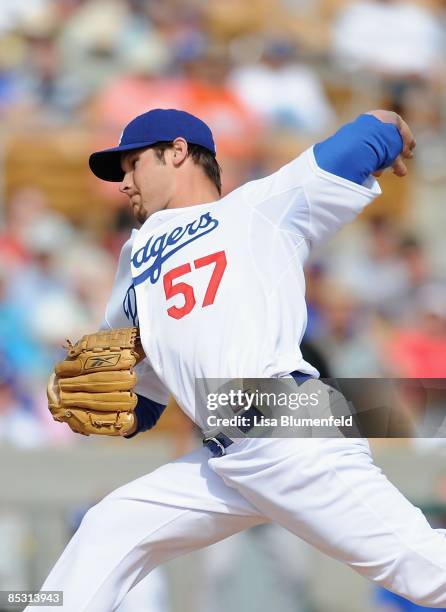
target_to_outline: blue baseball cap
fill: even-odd
[[[189,143],[199,145],[207,149],[215,156],[216,152],[214,140],[211,130],[202,120],[187,112],[173,109],[153,109],[134,118],[124,129],[118,146],[93,153],[89,159],[89,167],[97,177],[106,181],[119,182],[125,177],[121,167],[121,153],[127,151],[147,147],[160,142],[170,142],[181,136]]]

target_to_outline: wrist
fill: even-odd
[[[398,129],[401,124],[401,118],[398,114],[393,111],[391,111],[380,109],[369,111],[364,114],[373,116],[379,120],[384,123],[389,123],[395,125]]]

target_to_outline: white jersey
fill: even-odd
[[[352,219],[381,192],[372,176],[364,187],[324,171],[317,166],[312,149],[310,149],[269,177],[248,183],[216,202],[182,208],[163,210],[153,214],[123,247],[114,289],[106,314],[110,327],[139,324],[142,343],[148,359],[138,372],[140,382],[137,391],[157,401],[165,399],[161,381],[191,418],[195,420],[194,386],[197,378],[285,377],[295,370],[317,376],[315,368],[303,359],[299,346],[305,330],[307,318],[303,267],[313,244],[323,241]]]

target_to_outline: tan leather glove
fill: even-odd
[[[124,435],[131,430],[135,422],[134,411],[137,401],[137,397],[133,390],[137,380],[133,368],[144,356],[140,343],[138,327],[101,331],[84,336],[74,345],[68,340],[66,359],[55,365],[55,371],[50,378],[47,390],[49,408],[55,420],[67,423],[74,432],[86,435],[94,434],[115,436]]]

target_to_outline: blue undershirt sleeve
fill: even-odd
[[[315,145],[313,150],[317,165],[322,169],[328,172],[361,185],[365,182],[369,175],[392,165],[397,156],[401,153],[403,146],[402,138],[395,124],[385,123],[372,115],[362,114],[356,120],[341,127],[335,134],[324,141]]]
[[[163,405],[141,395],[137,394],[138,400],[135,410],[135,414],[137,418],[137,428],[135,432],[130,435],[125,437],[130,439],[139,433],[146,431],[154,427],[159,419],[166,406]]]

